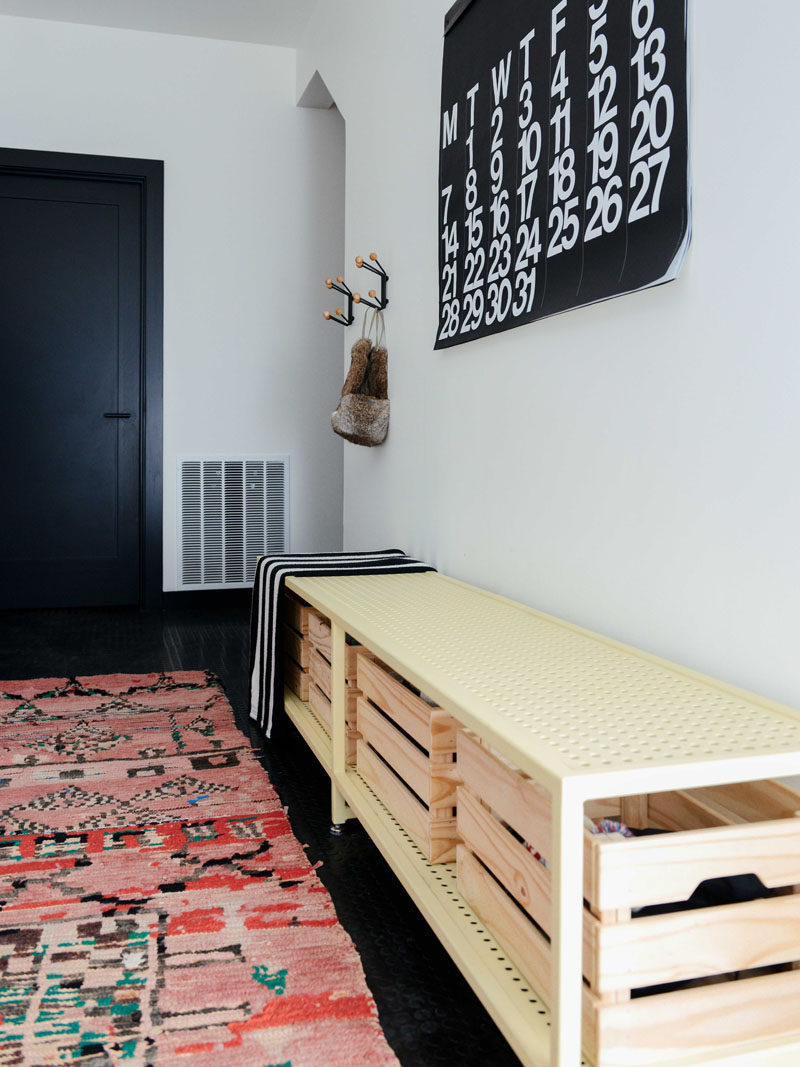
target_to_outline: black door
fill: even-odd
[[[142,187],[132,182],[0,172],[0,608],[138,604],[140,597],[140,444],[142,320]]]

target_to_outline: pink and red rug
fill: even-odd
[[[332,902],[291,830],[280,802],[241,732],[217,681],[204,671],[46,679],[0,684],[0,1065],[80,1064],[85,1066],[183,1064],[193,1067],[339,1067],[398,1064],[385,1041],[355,947],[337,921]]]

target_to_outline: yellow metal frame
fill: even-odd
[[[324,727],[307,704],[294,693],[286,687],[284,691],[284,704],[286,712],[328,775],[332,776],[332,756],[331,739]]]
[[[333,822],[358,817],[524,1063],[533,1067],[575,1067],[581,1059],[583,805],[594,799],[780,777],[800,773],[800,713],[502,598],[434,573],[287,579],[289,588],[332,620],[332,734],[330,740],[297,698],[287,698],[287,710],[331,776]],[[477,946],[469,908],[457,893],[452,864],[430,866],[355,771],[345,766],[345,634],[355,638],[550,791],[553,799],[553,962],[552,1019],[532,993],[536,1009],[527,1011],[520,1002],[520,974],[493,966],[502,951],[485,932]],[[745,1067],[756,1056],[765,1067],[788,1067],[800,1063],[800,1041],[777,1041],[731,1052],[683,1058],[663,1067],[713,1064],[717,1067]]]

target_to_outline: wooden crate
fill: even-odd
[[[800,1035],[800,969],[800,818],[800,794],[777,782],[760,782],[606,801],[592,806],[594,815],[638,815],[647,827],[674,831],[666,834],[616,840],[586,832],[584,842],[584,964],[583,1037],[585,1054],[599,1067],[643,1067],[770,1037],[780,1038]],[[551,848],[550,794],[494,754],[466,730],[458,731],[458,768],[464,784],[458,788],[458,879],[460,892],[545,1002],[552,977],[548,933],[551,928],[551,873],[524,844],[548,858]],[[660,914],[635,915],[637,909],[686,901],[705,880],[755,873],[770,893],[765,898]]]
[[[314,647],[330,661],[331,657],[331,625],[329,620],[318,612],[312,610],[309,616],[309,634],[310,640]]]
[[[308,702],[309,697],[309,672],[301,669],[300,666],[290,657],[284,654],[283,661],[283,667],[284,685],[297,695],[300,700]]]
[[[299,633],[285,623],[279,625],[279,637],[280,645],[284,653],[290,658],[304,671],[309,670],[309,660],[311,648],[308,638]]]
[[[455,722],[448,713],[427,703],[412,689],[376,659],[362,653],[357,660],[357,685],[362,694],[357,701],[357,729],[361,736],[357,745],[357,770],[432,863],[455,860],[456,841],[455,806],[456,794],[455,765]]]
[[[308,619],[308,638],[311,648],[318,653],[318,683],[330,700],[331,650],[331,629],[330,622],[311,608]],[[362,646],[348,642],[345,646],[345,676],[347,684],[356,687],[357,655]]]
[[[310,647],[309,660],[309,688],[308,703],[330,736],[332,723],[331,700],[331,628],[329,620],[312,609],[308,618],[309,627],[308,638]],[[345,695],[346,741],[346,762],[352,766],[356,761],[356,747],[358,736],[356,723],[357,715],[357,699],[360,694],[356,688],[356,653],[363,650],[359,645],[347,643],[346,647],[345,669],[346,691]]]
[[[283,597],[282,606],[282,619],[285,624],[303,636],[307,636],[309,631],[309,616],[313,609],[307,604],[294,594],[286,590]]]
[[[317,650],[312,648],[309,655],[309,673],[311,681],[315,684],[330,704],[331,698],[331,680],[332,670],[330,662],[321,655]],[[354,683],[346,682],[346,700],[348,715],[351,710],[355,714],[356,697],[360,694]]]
[[[308,638],[310,607],[288,591],[283,596],[278,627],[278,639],[283,666],[284,684],[303,701],[309,701],[309,663],[311,646]]]

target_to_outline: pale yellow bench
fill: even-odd
[[[725,789],[732,783],[755,783],[800,773],[800,713],[436,573],[287,579],[290,591],[330,621],[330,719],[326,722],[288,688],[285,709],[331,777],[333,822],[359,818],[525,1065],[571,1067],[581,1063],[581,1018],[585,1054],[602,1067],[709,1064],[725,1067],[796,1067],[800,1060],[800,970],[782,966],[800,960],[800,895],[800,822],[793,817],[794,793],[766,785]],[[786,887],[784,895],[742,906],[726,927],[724,917],[685,911],[657,931],[651,957],[629,912],[654,896],[653,885],[672,879],[668,892],[690,893],[699,878],[755,871],[767,886]],[[485,755],[503,769],[513,796],[536,796],[546,809],[548,868],[525,865],[509,844],[493,870],[486,832],[512,834],[515,846],[541,832],[541,816],[526,824],[522,799],[504,815],[476,783]],[[779,963],[780,972],[631,1000],[630,989],[667,973],[684,977],[712,972],[721,941],[736,946],[718,958],[724,970]],[[582,816],[601,798],[622,816],[678,831],[663,837],[587,843]],[[527,938],[529,915],[510,900],[519,873],[540,886],[551,942]],[[447,742],[424,741],[425,713],[409,699],[411,719],[380,704],[387,677],[405,680],[405,690],[429,708],[428,727]],[[455,824],[456,788],[461,799],[460,837],[479,836],[460,846],[461,892],[450,850],[437,845]],[[352,705],[364,700],[365,760],[354,759]],[[383,678],[352,677],[352,661],[360,655],[386,672]],[[430,815],[426,823],[393,784],[394,770]],[[679,957],[697,943],[713,955],[699,969]],[[450,746],[451,723],[470,732],[458,741],[467,782]],[[372,696],[347,691],[360,684],[378,686]],[[668,962],[651,962],[675,937]],[[761,950],[758,930],[768,930],[769,950]],[[588,968],[593,983],[588,992],[581,975]],[[584,939],[595,940],[585,964]],[[355,654],[345,635],[364,647]],[[486,830],[487,812],[498,824]]]

